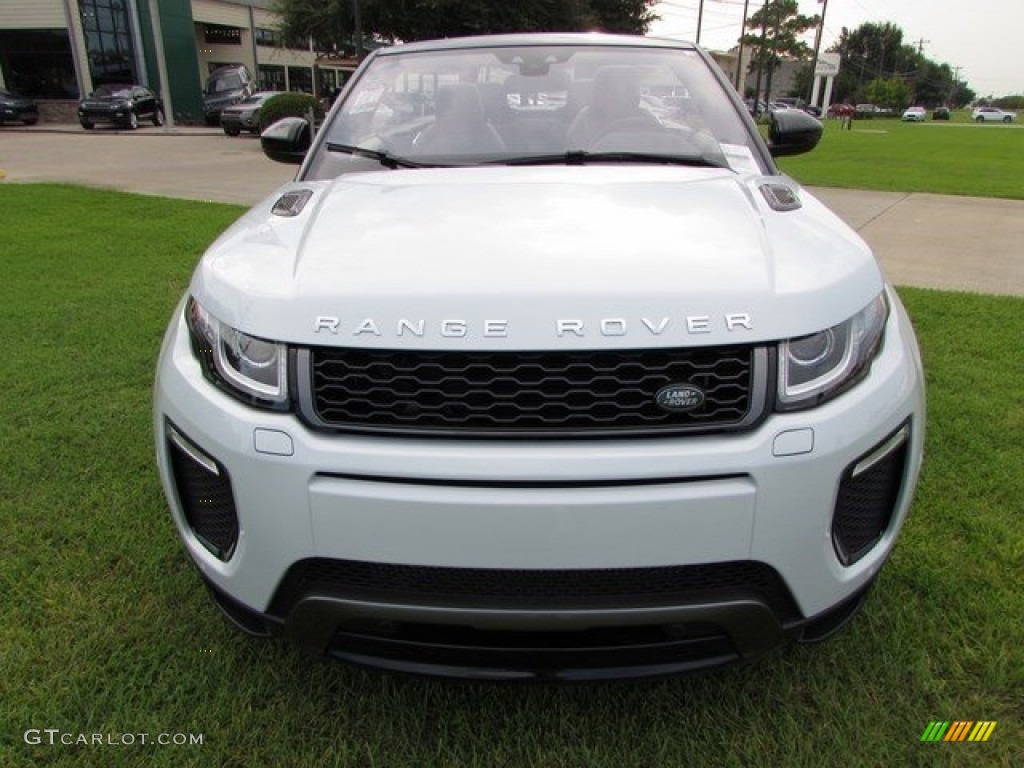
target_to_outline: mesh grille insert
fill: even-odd
[[[315,558],[294,563],[279,587],[269,613],[285,618],[298,600],[313,596],[377,600],[402,604],[439,605],[471,604],[476,607],[555,609],[610,606],[621,607],[686,604],[712,600],[725,595],[747,594],[765,601],[783,621],[800,617],[792,597],[776,570],[755,560],[683,566],[631,568],[534,570],[433,567]]]
[[[310,409],[321,427],[431,433],[437,432],[502,436],[614,433],[658,434],[733,429],[749,424],[761,414],[764,398],[755,396],[755,347],[746,346],[712,348],[546,352],[523,352],[374,350],[320,347],[309,350]],[[688,384],[703,391],[704,403],[688,413],[663,411],[654,398],[660,389],[671,384]]]
[[[909,441],[905,440],[902,444],[865,471],[855,477],[848,471],[841,482],[833,518],[833,538],[840,561],[847,565],[854,563],[870,550],[886,531],[894,514],[903,480]]]
[[[230,558],[238,539],[239,527],[230,481],[224,467],[216,463],[219,474],[213,473],[185,451],[172,439],[168,439],[167,444],[172,466],[176,490],[187,522],[199,540],[219,558],[226,561]]]

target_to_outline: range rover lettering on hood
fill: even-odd
[[[632,334],[660,336],[682,333],[688,335],[708,334],[718,330],[732,332],[753,330],[751,316],[745,312],[734,312],[718,316],[702,315],[643,317],[632,319],[621,317],[598,318],[590,320],[575,318],[561,318],[553,320],[551,326],[555,335],[560,338],[569,337],[584,338],[588,336],[620,337]],[[365,318],[349,323],[336,316],[318,315],[315,320],[313,333],[328,333],[336,335],[363,336],[425,337],[430,331],[446,338],[480,337],[485,338],[509,338],[512,332],[512,324],[507,319],[488,319],[473,321],[462,319],[446,319],[430,323],[424,319],[397,318],[393,321],[379,321],[373,318]]]

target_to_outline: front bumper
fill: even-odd
[[[12,105],[0,107],[0,122],[9,121],[34,122],[38,120],[38,111],[35,106],[25,105]]]
[[[121,125],[130,122],[132,111],[131,107],[121,109],[99,110],[87,110],[79,109],[78,114],[79,120],[95,123],[114,124]]]
[[[778,644],[788,630],[819,636],[852,612],[883,565],[907,513],[921,462],[924,426],[923,375],[909,320],[895,299],[882,350],[865,381],[831,402],[810,411],[772,415],[754,431],[738,434],[665,439],[519,442],[388,438],[311,433],[291,415],[252,409],[219,392],[203,378],[178,310],[160,356],[154,413],[158,463],[173,517],[188,550],[224,611],[247,630],[286,635],[317,650],[356,661],[421,672],[508,677],[530,675],[602,677],[665,673],[757,656]],[[837,545],[834,518],[843,479],[896,437],[901,457],[885,519],[853,559]],[[172,470],[177,445],[222,469],[238,526],[220,548],[209,544],[223,529],[197,530]]]
[[[249,114],[240,114],[224,111],[220,113],[220,122],[222,127],[228,129],[235,129],[241,131],[247,131],[251,132],[258,131],[258,124],[256,116]]]

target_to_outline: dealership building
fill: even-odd
[[[43,120],[73,119],[78,98],[107,83],[139,83],[161,93],[178,121],[202,121],[202,87],[209,72],[222,65],[245,64],[255,76],[261,89],[303,91],[319,96],[330,94],[356,66],[353,59],[319,57],[311,48],[287,47],[279,30],[280,18],[273,10],[274,0],[0,0],[0,87],[37,100]]]

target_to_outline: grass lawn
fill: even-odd
[[[808,154],[778,159],[781,169],[805,185],[830,186],[891,191],[921,192],[1018,199],[1024,199],[1024,126],[951,122],[904,123],[895,119],[854,121],[852,130],[844,131],[837,120],[825,120],[825,133],[819,146]]]
[[[786,648],[753,665],[651,683],[578,686],[456,684],[385,675],[326,661],[281,644],[248,640],[226,624],[207,597],[173,530],[154,468],[149,409],[155,359],[163,330],[203,247],[242,210],[232,207],[56,186],[0,185],[0,229],[4,234],[4,278],[0,283],[0,524],[4,539],[0,569],[0,766],[435,766],[611,768],[673,766],[1019,766],[1024,764],[1024,372],[1021,358],[1024,300],[901,289],[920,335],[930,388],[926,463],[916,503],[896,549],[863,613],[845,633],[820,646]],[[203,734],[202,746],[60,746],[24,744],[28,729],[57,729],[64,734]],[[921,744],[919,739],[931,720],[998,720],[989,742]]]

